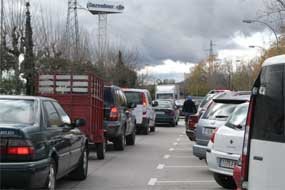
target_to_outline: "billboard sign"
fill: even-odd
[[[93,0],[95,1],[90,1],[87,3],[87,7],[88,11],[92,13],[93,14],[110,14],[121,13],[123,12],[125,8],[123,4],[122,3],[106,1],[97,1]]]

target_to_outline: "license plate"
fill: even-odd
[[[164,115],[166,113],[162,112],[156,112],[156,114]]]
[[[215,129],[209,128],[203,128],[203,131],[202,131],[204,135],[208,135],[208,136],[212,134],[214,130]]]
[[[220,167],[224,168],[233,169],[234,169],[234,165],[235,166],[237,161],[233,160],[225,159],[220,159]]]

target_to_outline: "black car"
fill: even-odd
[[[130,145],[134,145],[136,136],[136,129],[135,118],[131,111],[131,108],[134,108],[136,105],[133,104],[128,106],[126,97],[124,93],[120,87],[114,86],[104,86],[104,122],[105,136],[107,140],[113,142],[115,150],[124,150],[125,144]]]
[[[79,119],[72,124],[69,117],[58,103],[53,99],[38,97],[10,96],[0,96],[0,188],[21,188],[30,189],[34,188],[55,189],[56,180],[64,176],[68,175],[72,178],[78,180],[83,180],[87,177],[88,163],[88,143],[87,139],[80,131],[77,127],[83,126],[86,121]]]

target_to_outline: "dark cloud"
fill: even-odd
[[[210,40],[214,40],[216,50],[221,49],[231,49],[239,47],[231,40],[236,32],[242,32],[248,35],[263,28],[259,27],[242,23],[242,19],[252,18],[256,17],[256,13],[262,8],[263,0],[125,0],[126,11],[122,14],[108,16],[108,24],[110,43],[116,43],[129,48],[137,48],[141,55],[141,61],[146,64],[156,64],[161,62],[161,60],[167,59],[178,60],[188,62],[197,62],[207,55],[206,49],[208,49]],[[97,30],[97,17],[83,12],[80,12],[80,24],[93,32]],[[80,2],[84,7],[88,0],[81,0]],[[54,6],[66,10],[62,5],[62,1],[68,0],[61,0],[61,6]],[[96,34],[94,34],[94,40],[96,40]],[[48,2],[51,0],[41,0]]]

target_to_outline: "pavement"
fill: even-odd
[[[112,145],[108,145],[108,149],[105,160],[97,160],[95,152],[90,154],[89,167],[89,172],[87,179],[83,181],[74,181],[67,179],[62,179],[57,182],[57,189],[88,190],[164,190],[219,190],[223,189],[215,182],[211,174],[208,170],[205,161],[201,161],[192,155],[192,143],[185,134],[185,129],[183,119],[181,119],[177,127],[158,127],[156,132],[147,136],[143,135],[136,135],[136,146],[127,146],[125,151],[114,151]]]

